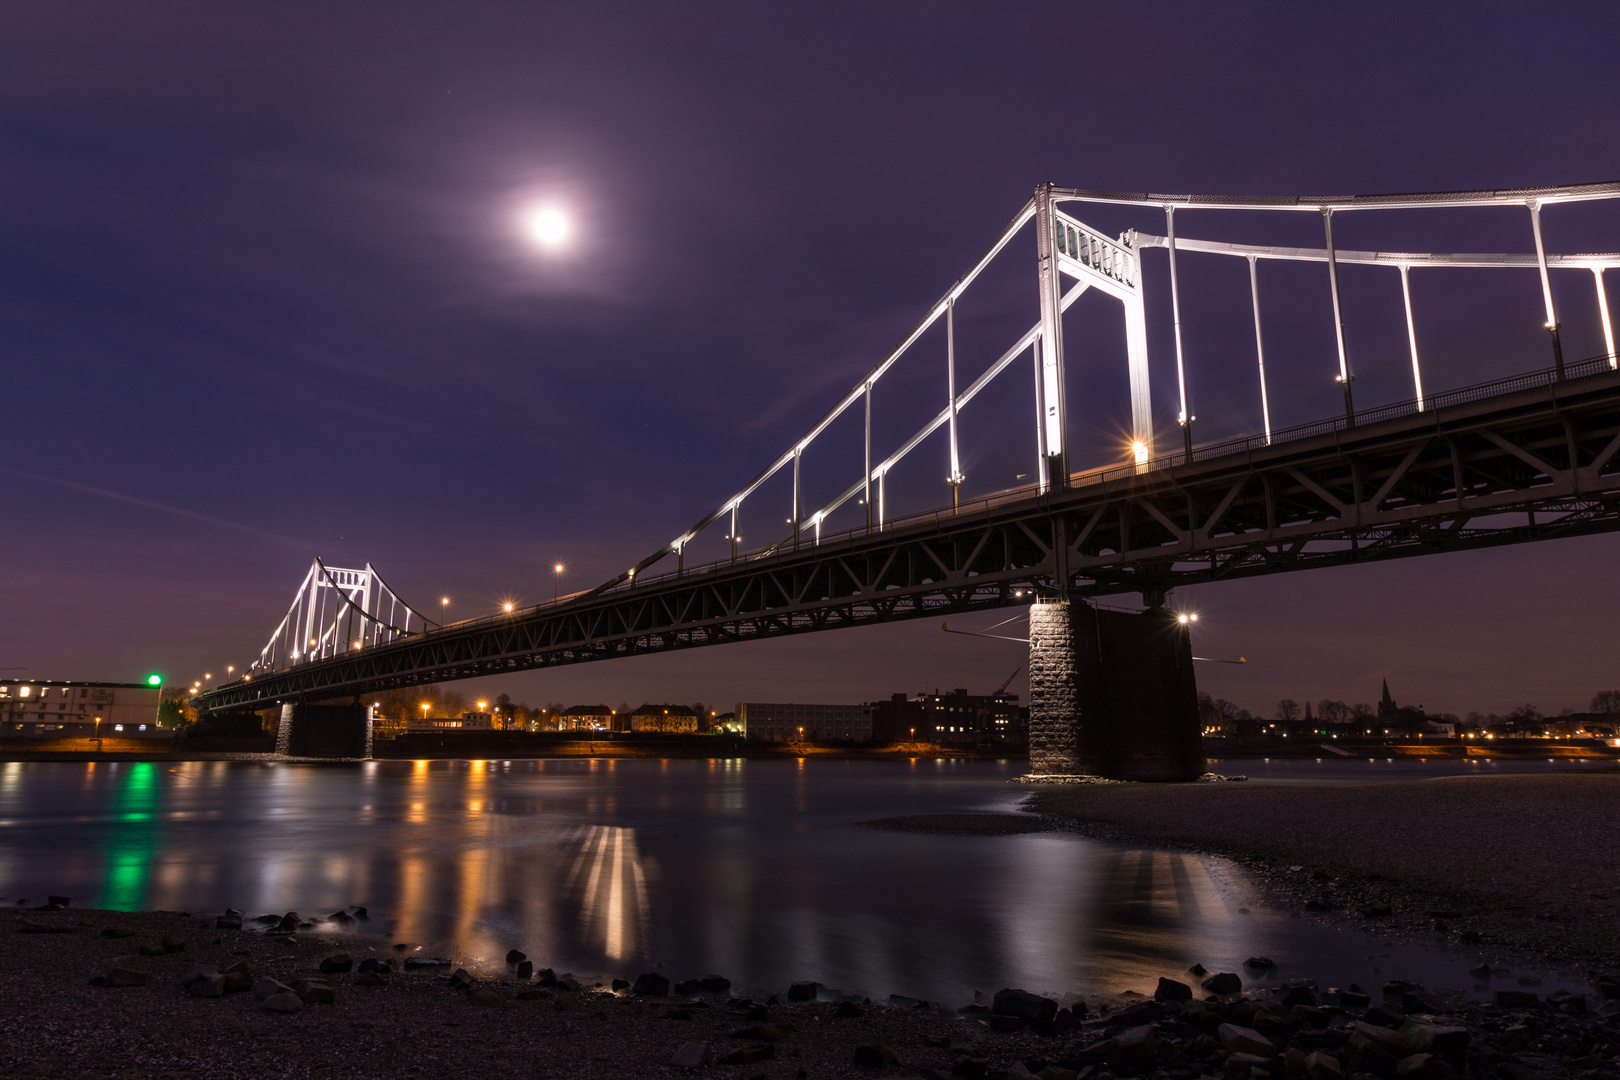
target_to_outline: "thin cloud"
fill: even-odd
[[[218,518],[198,512],[124,494],[106,489],[1,465],[0,472],[36,482],[44,483],[133,505],[228,529],[239,531],[279,543],[307,550],[312,546],[309,542],[280,535],[249,525]]]

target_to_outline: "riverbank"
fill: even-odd
[[[1353,1075],[1442,1080],[1456,1072],[1518,1080],[1571,1076],[1607,1080],[1620,1068],[1620,1002],[1603,998],[1620,983],[1600,981],[1588,997],[1507,991],[1485,1004],[1396,982],[1372,992],[1265,983],[1264,973],[1186,974],[1108,1001],[1052,1000],[1010,989],[972,1004],[836,999],[809,983],[741,1000],[717,976],[671,987],[669,981],[700,973],[627,972],[610,983],[517,966],[518,957],[447,957],[426,946],[347,932],[364,920],[298,920],[293,934],[260,934],[205,913],[84,911],[18,911],[0,918],[0,1073],[9,1077],[308,1077],[603,1078],[696,1075],[738,1080],[905,1075],[937,1080],[1132,1076],[1175,1080],[1216,1073],[1233,1080],[1267,1080],[1278,1073],[1324,1080]]]
[[[766,744],[733,737],[624,735],[596,739],[560,738],[550,734],[490,733],[471,736],[427,735],[375,740],[372,757],[377,760],[524,760],[549,758],[718,759],[783,760],[805,758],[836,760],[904,760],[915,758],[970,760],[1000,760],[1027,756],[1021,748],[980,749],[918,742],[879,746],[840,744]],[[320,763],[337,759],[289,758],[274,754],[274,739],[210,739],[118,740],[29,738],[0,740],[0,761],[88,762],[93,761],[280,761]]]
[[[1560,774],[1460,777],[1316,786],[1307,784],[1087,785],[1039,790],[1029,798],[1030,807],[1094,838],[1227,856],[1241,862],[1301,911],[1387,933],[1395,931],[1487,956],[1513,951],[1598,968],[1620,964],[1620,773]]]

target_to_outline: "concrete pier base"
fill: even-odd
[[[1033,775],[1090,775],[1119,780],[1170,782],[1194,780],[1205,771],[1189,633],[1173,613],[1157,608],[1138,613],[1111,612],[1081,601],[1054,601],[1033,605],[1030,618],[1030,767]]]
[[[313,705],[301,703],[287,703],[282,706],[280,723],[277,731],[276,754],[283,757],[363,760],[372,758],[373,722],[371,706],[357,703],[350,705]]]

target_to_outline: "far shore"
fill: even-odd
[[[867,760],[904,760],[923,757],[974,760],[1027,760],[1027,748],[1016,743],[990,746],[946,745],[922,742],[883,745],[838,743],[763,743],[734,736],[694,735],[617,735],[597,738],[578,738],[560,733],[494,732],[468,736],[420,735],[374,741],[373,757],[378,760],[468,759],[529,759],[561,757],[705,759],[709,758]],[[1205,753],[1213,763],[1265,759],[1389,759],[1404,760],[1465,759],[1607,761],[1620,760],[1620,749],[1599,740],[1510,739],[1494,740],[1431,739],[1293,740],[1274,738],[1236,739],[1206,738]],[[188,738],[177,736],[160,739],[0,739],[0,761],[287,761],[274,754],[274,738]]]

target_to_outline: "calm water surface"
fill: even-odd
[[[958,1004],[1007,984],[1055,994],[1152,989],[1159,974],[1178,977],[1194,962],[1229,971],[1257,953],[1278,961],[1276,975],[1369,986],[1395,975],[1465,989],[1477,957],[1447,956],[1328,928],[1269,909],[1238,867],[1218,858],[1112,847],[1067,834],[967,837],[891,833],[858,826],[862,820],[906,814],[1015,810],[1029,790],[1010,783],[1026,762],[909,761],[562,760],[389,762],[344,766],[230,763],[0,763],[0,897],[11,903],[64,893],[85,907],[320,914],[363,903],[374,916],[366,931],[475,966],[499,967],[508,947],[520,947],[542,965],[605,977],[658,967],[675,979],[715,972],[729,976],[740,992],[772,992],[800,978],[875,997],[896,993]],[[1479,771],[1457,763],[1245,762],[1217,766],[1265,782],[1388,778]]]

